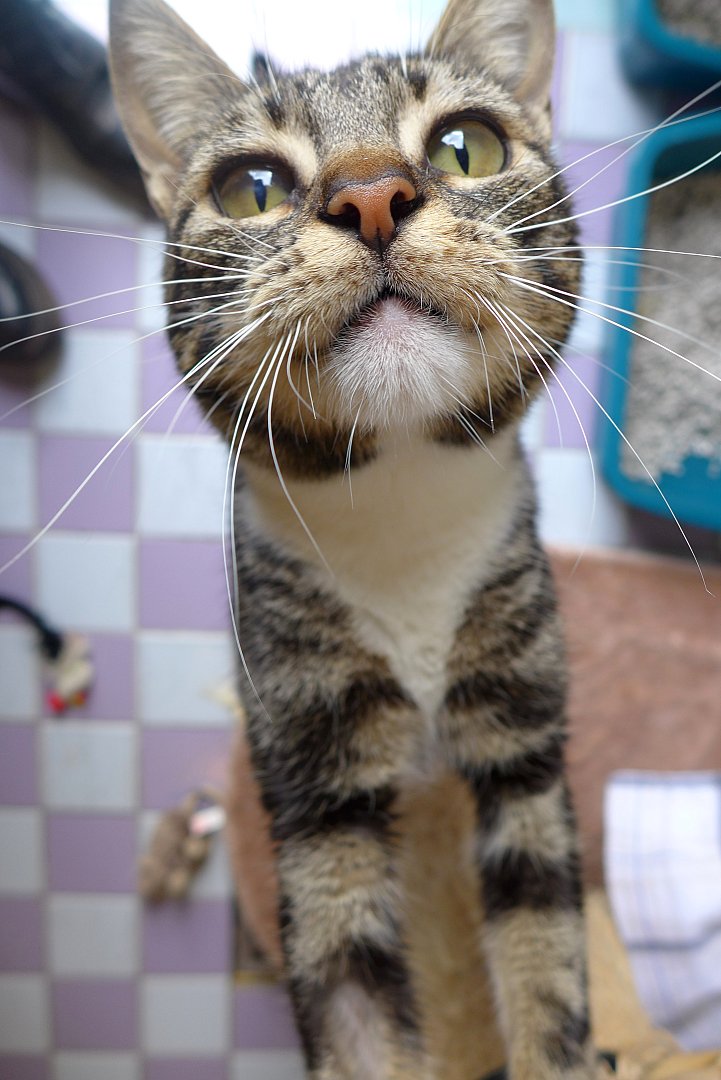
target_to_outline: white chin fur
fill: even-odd
[[[468,399],[472,376],[471,353],[462,333],[396,299],[382,300],[332,348],[328,369],[334,387],[339,419],[360,429],[411,426],[449,412]]]

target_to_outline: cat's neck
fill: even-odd
[[[409,565],[447,557],[470,536],[473,543],[489,543],[505,526],[529,485],[515,427],[490,440],[487,447],[454,447],[423,440],[420,436],[402,433],[386,438],[375,461],[343,476],[314,481],[286,480],[286,493],[274,472],[251,465],[246,468],[247,483],[243,511],[262,533],[282,541],[284,546],[304,558],[321,561],[307,533],[312,535],[334,573],[362,575],[370,553],[376,570],[381,563],[388,573],[405,573]]]

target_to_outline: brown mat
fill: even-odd
[[[577,553],[554,552],[552,559],[568,644],[571,674],[569,767],[586,855],[587,879],[596,885],[602,881],[602,793],[608,774],[618,769],[677,771],[706,769],[721,770],[721,568],[703,568],[710,597],[693,562],[607,551],[586,553],[574,571]]]

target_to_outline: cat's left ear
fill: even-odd
[[[143,174],[149,198],[161,217],[168,218],[177,199],[177,183],[184,164],[189,159],[194,141],[208,128],[209,119],[225,103],[237,102],[239,92],[246,89],[238,78],[163,0],[110,0],[110,64],[114,93],[121,120]]]
[[[553,0],[449,0],[428,46],[429,55],[458,60],[466,67],[473,69],[485,68],[503,82],[523,104],[539,110],[546,108],[549,98],[555,51],[555,25]]]

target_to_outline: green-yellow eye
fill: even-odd
[[[244,165],[225,175],[221,182],[214,186],[214,193],[220,208],[228,217],[236,219],[257,216],[273,209],[286,200],[293,188],[293,181],[289,172],[276,164],[259,163]]]
[[[495,175],[503,169],[506,156],[504,145],[498,135],[488,126],[482,122],[469,119],[462,119],[457,122],[446,125],[433,135],[428,145],[427,152],[429,161],[435,168],[452,175],[473,178]]]

